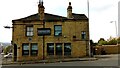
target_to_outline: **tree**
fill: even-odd
[[[98,45],[116,45],[117,43],[117,39],[118,41],[119,42],[120,42],[120,38],[118,39],[114,38],[111,38],[107,41],[103,39],[105,38],[100,38],[99,42],[98,40]]]
[[[90,40],[90,44],[91,46],[95,46],[99,43],[96,43],[92,40]]]
[[[119,45],[120,43],[120,37],[117,39],[118,43]]]
[[[6,46],[3,50],[4,54],[8,54],[8,53],[12,52],[12,48],[14,47],[11,46]]]
[[[107,43],[110,45],[116,45],[117,44],[117,40],[114,38]]]
[[[92,41],[94,40],[90,40],[90,45],[93,45],[94,42]]]
[[[102,41],[106,41],[105,40],[104,38],[100,38],[100,40],[98,40],[98,43]]]
[[[108,43],[104,38],[100,38],[100,40],[98,40],[98,45],[108,45]]]

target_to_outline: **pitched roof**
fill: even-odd
[[[78,14],[72,13],[73,17],[73,19],[88,19],[85,14]]]
[[[55,15],[47,13],[45,13],[45,19],[44,17],[45,21],[55,21],[66,20],[70,20],[66,17],[60,16],[59,15]],[[15,21],[39,21],[40,20],[39,15],[38,13],[31,15],[20,19],[12,20]],[[87,20],[88,19],[85,14],[78,14],[72,13],[73,17],[71,20]]]

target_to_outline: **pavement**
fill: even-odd
[[[8,62],[2,61],[2,65],[6,65],[15,64],[21,64],[19,65],[26,64],[31,64],[44,63],[50,63],[63,62],[68,62],[81,61],[94,61],[102,58],[102,59],[106,58],[110,58],[116,56],[114,55],[118,56],[118,54],[115,54],[111,55],[94,55],[93,57],[89,57],[77,58],[68,58],[54,59],[43,60],[33,61],[28,61],[18,62],[6,61]]]
[[[2,65],[6,65],[15,64],[21,64],[19,65],[26,64],[30,64],[43,63],[50,63],[63,62],[67,62],[80,61],[94,61],[98,59],[94,57],[85,57],[83,58],[66,58],[62,59],[64,58],[60,59],[54,59],[44,60],[34,61],[30,61],[16,62],[8,61],[6,62],[2,62]]]

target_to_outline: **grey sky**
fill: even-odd
[[[116,35],[115,29],[115,25],[114,23],[110,23],[110,21],[118,21],[118,1],[120,0],[89,0],[90,10],[90,39],[93,39],[93,41],[97,41],[99,38],[103,38],[107,39],[111,36],[115,37]],[[34,14],[38,12],[38,1],[40,0],[1,0],[0,3],[0,9],[1,7],[0,16],[0,32],[1,30],[0,38],[0,42],[11,42],[12,36],[12,30],[10,29],[6,29],[2,27],[6,25],[12,26],[12,20],[21,18]],[[86,16],[88,15],[87,12],[87,0],[44,0],[45,12],[48,13],[64,16],[67,16],[67,12],[68,2],[71,1],[73,9],[73,13],[86,14]]]

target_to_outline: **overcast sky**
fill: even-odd
[[[108,39],[110,36],[115,37],[116,35],[115,22],[111,23],[110,22],[110,21],[114,21],[118,22],[118,1],[120,0],[89,0],[89,8],[90,8],[89,12],[90,26],[90,39],[91,39],[95,42],[96,42],[101,38],[103,38]],[[12,26],[12,20],[22,18],[33,14],[38,13],[38,4],[39,0],[0,0],[0,31],[1,31],[0,38],[0,42],[11,42],[12,38],[12,29],[6,29],[2,27],[8,25],[8,26]],[[87,7],[87,0],[42,0],[44,1],[45,11],[47,13],[49,13],[63,16],[67,16],[67,9],[69,1],[71,1],[73,9],[73,13],[83,14],[87,14],[85,15],[88,16]]]

